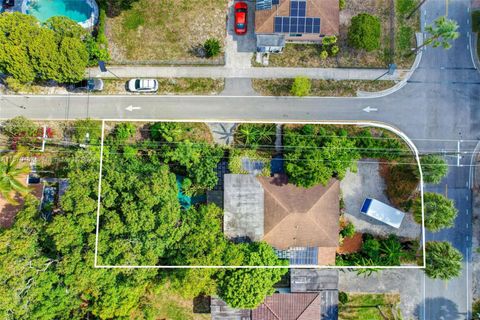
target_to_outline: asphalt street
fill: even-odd
[[[462,157],[454,160],[454,166],[446,182],[448,196],[455,200],[459,210],[455,227],[435,234],[427,234],[427,240],[449,240],[465,254],[465,267],[462,276],[447,283],[425,279],[423,283],[418,284],[419,291],[423,291],[425,299],[419,315],[421,319],[467,319],[470,302],[467,250],[471,252],[471,244],[466,237],[471,235],[471,210],[470,187],[468,183],[470,157],[480,136],[480,73],[474,67],[471,54],[468,34],[470,30],[470,0],[449,0],[448,5],[448,16],[459,22],[461,35],[450,50],[426,48],[420,65],[406,86],[394,93],[380,98],[301,98],[246,96],[81,96],[3,96],[0,101],[0,118],[9,118],[20,115],[36,119],[50,119],[67,120],[88,117],[102,119],[121,119],[223,121],[259,120],[276,122],[289,121],[352,120],[366,120],[383,122],[398,128],[409,136],[421,152],[460,153]],[[422,28],[447,11],[447,0],[428,0],[421,9]],[[445,193],[445,184],[428,188]],[[378,109],[370,112],[363,111],[368,107]]]

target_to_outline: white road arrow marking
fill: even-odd
[[[142,108],[140,107],[133,107],[132,105],[128,105],[130,106],[126,107],[126,110],[130,111],[130,112],[134,110],[138,110]]]
[[[377,108],[373,108],[369,106],[368,106],[362,110],[368,113],[373,111],[374,112],[378,111],[378,110]]]

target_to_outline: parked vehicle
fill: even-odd
[[[154,79],[132,79],[128,81],[128,90],[132,92],[156,92],[158,89],[158,81]]]
[[[15,5],[15,1],[13,0],[3,0],[3,7],[6,8],[10,8],[14,6]]]
[[[402,223],[405,213],[402,212],[394,208],[375,199],[366,198],[363,204],[361,209],[361,213],[366,215],[391,226],[398,229]]]
[[[235,33],[238,35],[243,35],[247,33],[247,25],[248,7],[246,3],[244,2],[237,2],[234,7],[235,22],[234,27]]]
[[[104,87],[104,84],[102,79],[91,78],[89,79],[85,79],[78,83],[74,84],[74,89],[78,90],[95,91],[102,91]]]

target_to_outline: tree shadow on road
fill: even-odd
[[[428,298],[422,301],[415,309],[415,316],[421,319],[427,319],[450,320],[455,320],[461,318],[459,313],[457,304],[450,300],[443,298],[440,297],[436,298]],[[423,316],[426,311],[425,317]]]

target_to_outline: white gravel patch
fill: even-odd
[[[399,229],[394,228],[381,222],[360,213],[363,202],[367,197],[376,199],[386,204],[391,205],[385,193],[385,183],[379,172],[379,165],[377,161],[373,159],[368,159],[368,163],[362,162],[358,164],[358,169],[356,173],[348,172],[340,185],[345,205],[345,217],[353,223],[357,231],[364,233],[369,233],[380,236],[386,236],[394,234],[400,237],[411,238],[415,238],[420,237],[421,231],[421,226],[413,221],[412,214],[406,213],[405,217]]]

